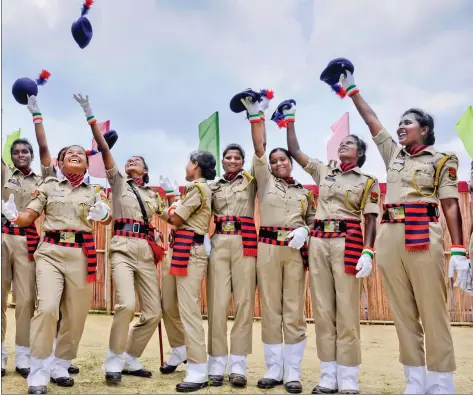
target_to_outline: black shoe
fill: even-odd
[[[279,381],[269,378],[263,378],[259,380],[257,384],[257,387],[261,389],[271,389],[278,385],[282,385],[283,384],[283,380]]]
[[[208,382],[200,383],[182,382],[176,385],[176,391],[186,393],[190,392],[194,392],[204,388],[208,386]]]
[[[51,377],[50,381],[55,384],[62,387],[72,387],[74,384],[74,379],[70,377],[59,377],[55,379]]]
[[[298,394],[302,392],[302,385],[300,381],[291,381],[285,383],[285,388],[288,393],[291,393]]]
[[[30,372],[30,368],[20,368],[16,367],[16,372],[20,374],[22,377],[26,379],[28,376]]]
[[[222,375],[210,375],[208,376],[209,380],[209,385],[213,387],[219,387],[223,385],[224,376]]]
[[[78,374],[79,372],[80,371],[78,366],[71,364],[68,369],[68,373],[71,374]]]
[[[6,372],[6,371],[3,367],[1,370],[1,377],[5,376]]]
[[[229,377],[230,384],[235,387],[243,388],[244,387],[247,385],[247,380],[245,376],[240,374],[232,373],[231,373]]]
[[[148,370],[144,369],[132,370],[123,369],[125,370],[122,370],[122,374],[126,375],[130,375],[138,377],[148,378],[152,377],[152,372]]]
[[[105,377],[106,383],[109,384],[116,384],[121,382],[122,374],[119,372],[106,372]]]
[[[160,367],[160,372],[163,374],[170,374],[174,372],[179,365],[173,366],[175,365],[170,365],[165,362],[163,367]],[[185,364],[187,363],[187,360],[186,360],[182,362]]]
[[[28,389],[28,394],[47,394],[47,386],[29,386]]]
[[[322,387],[318,385],[312,390],[312,394],[334,394],[338,392],[338,389],[333,390],[328,388]]]

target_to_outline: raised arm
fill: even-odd
[[[45,130],[43,124],[43,119],[42,114],[39,108],[36,97],[34,96],[28,96],[28,101],[27,108],[31,113],[33,117],[33,122],[35,126],[35,130],[36,138],[39,148],[40,160],[41,164],[44,168],[48,168],[51,164],[51,156],[48,145]]]
[[[296,105],[294,104],[289,108],[283,109],[287,130],[287,141],[288,149],[291,155],[301,167],[305,168],[309,162],[310,158],[306,154],[301,151],[295,130],[295,121]]]
[[[347,70],[346,75],[342,75],[341,82],[346,91],[348,96],[352,98],[353,101],[358,112],[362,118],[369,128],[371,134],[374,138],[383,128],[383,127],[376,114],[374,111],[364,99],[359,92],[359,90],[356,85],[353,74]]]
[[[261,107],[261,103],[252,101],[251,96],[241,100],[246,109],[248,113],[248,118],[250,122],[251,126],[251,131],[254,149],[257,157],[260,158],[265,155],[266,136],[263,137],[263,134],[261,128],[261,117],[260,113]]]
[[[74,96],[75,100],[81,105],[86,116],[88,122],[91,127],[92,133],[95,139],[102,154],[104,165],[106,170],[111,170],[115,165],[114,159],[112,155],[109,147],[98,126],[92,110],[90,106],[88,95],[84,97],[80,94]]]

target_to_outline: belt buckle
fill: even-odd
[[[138,223],[133,223],[132,228],[132,232],[135,233],[139,233],[140,229],[140,224]]]
[[[235,231],[235,222],[233,221],[227,221],[222,223],[222,230],[226,232],[230,232]]]
[[[324,224],[324,232],[330,233],[335,232],[340,232],[340,222],[338,221],[324,221],[323,226]]]
[[[290,232],[287,231],[277,230],[277,241],[285,241],[287,237],[287,236]]]
[[[67,243],[75,243],[75,233],[73,232],[60,232],[60,242]]]
[[[395,207],[389,208],[388,209],[389,218],[392,220],[400,220],[405,219],[405,215],[404,208],[403,206],[399,207]]]

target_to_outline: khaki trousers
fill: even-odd
[[[36,268],[36,278],[39,302],[37,311],[31,322],[30,340],[31,344],[31,354],[34,358],[43,359],[50,356],[54,339],[57,332],[57,339],[55,355],[58,359],[71,360],[76,358],[79,345],[90,306],[93,293],[93,283],[87,283],[87,260],[81,248],[70,248],[41,242],[35,254]],[[62,316],[58,334],[57,331],[57,324],[59,317],[59,310],[61,310]]]
[[[117,302],[109,339],[109,349],[118,356],[125,352],[136,358],[140,357],[159,324],[162,315],[161,306],[161,300],[157,271],[152,251],[146,240],[122,236],[113,236],[111,243],[111,258],[112,276],[117,294]],[[141,313],[140,319],[132,328],[128,334],[129,324],[133,320],[136,307],[136,293],[138,296]]]
[[[235,311],[235,319],[231,333],[231,349],[230,354],[243,356],[252,353],[252,332],[256,283],[256,257],[244,256],[241,235],[229,235],[215,234],[212,238],[212,251],[207,272],[207,298],[209,331],[208,332],[208,352],[210,356],[228,356],[227,335],[227,322],[230,299],[233,292]]]
[[[257,269],[257,281],[262,312],[262,339],[264,344],[282,344],[284,339],[285,344],[296,344],[302,342],[306,337],[306,321],[304,312],[305,298],[305,273],[301,254],[299,250],[284,246],[271,245],[259,242],[258,246]]]
[[[317,352],[321,362],[331,362],[335,361],[341,366],[357,366],[361,364],[360,323],[360,310],[361,280],[350,274],[345,274],[344,256],[345,238],[337,238],[327,239],[311,237],[309,247],[310,285],[315,321]]]
[[[15,344],[24,347],[30,347],[30,321],[34,314],[36,299],[36,291],[35,262],[29,261],[27,249],[26,237],[7,234],[2,234],[2,298],[1,306],[2,310],[1,337],[2,344],[5,340],[7,321],[6,315],[8,296],[13,280],[13,293],[15,300],[16,335]]]
[[[207,268],[208,258],[203,245],[193,245],[191,249],[191,254],[187,269],[188,273],[187,276],[174,276],[169,274],[172,253],[172,249],[168,250],[162,274],[162,298],[163,318],[166,331],[171,347],[175,348],[186,345],[187,358],[189,363],[198,364],[207,362],[207,356],[205,344],[205,332],[203,327],[201,307],[201,281],[205,274]]]
[[[428,371],[441,372],[451,372],[456,369],[453,344],[451,335],[449,314],[447,308],[447,290],[446,286],[442,228],[440,223],[430,223],[430,250],[418,252],[407,252],[405,248],[404,224],[385,224],[381,225],[376,243],[377,249],[376,261],[382,275],[383,282],[399,339],[400,353],[400,361],[403,365],[412,366],[424,366],[427,361]],[[426,354],[424,352],[424,333],[425,337]]]

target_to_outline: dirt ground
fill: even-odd
[[[104,374],[101,367],[107,348],[109,332],[113,317],[100,315],[90,315],[87,321],[78,356],[74,363],[80,367],[80,372],[75,378],[75,386],[71,388],[62,388],[50,383],[48,392],[62,394],[104,394],[175,393],[175,385],[184,378],[184,372],[181,366],[175,374],[164,376],[159,373],[159,346],[157,332],[150,342],[141,359],[143,365],[153,371],[153,376],[150,380],[124,376],[121,385],[117,387],[108,387],[104,381]],[[400,393],[404,390],[403,371],[398,361],[398,344],[394,326],[362,325],[362,343],[363,363],[360,374],[360,389],[362,393],[379,394],[389,394]],[[457,392],[467,394],[473,390],[473,327],[452,327],[457,361],[457,370],[455,378]],[[280,387],[270,391],[261,391],[255,385],[265,370],[260,323],[255,321],[253,335],[253,351],[248,360],[248,387],[242,390],[235,390],[226,382],[223,387],[204,389],[198,392],[216,394],[227,393],[284,393],[284,388]],[[26,381],[14,372],[14,309],[8,309],[7,347],[9,355],[6,376],[2,378],[2,393],[27,393]],[[303,373],[303,393],[310,394],[318,379],[319,367],[316,351],[314,328],[313,324],[308,325],[308,341],[302,365]],[[165,358],[170,351],[164,331],[163,336]],[[229,328],[233,325],[230,320]],[[204,321],[206,327],[208,322]]]

